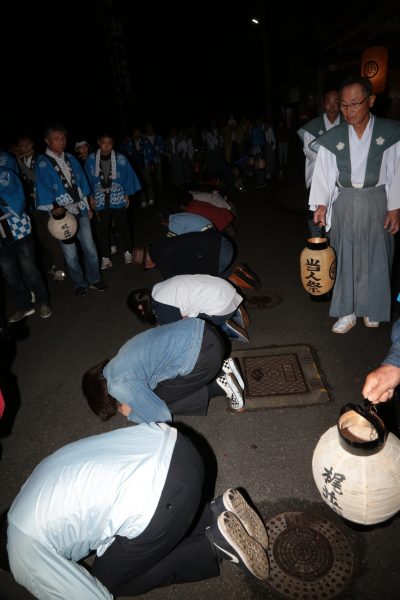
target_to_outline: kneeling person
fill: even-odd
[[[230,400],[231,409],[239,410],[243,409],[243,392],[244,384],[238,368],[233,359],[224,360],[225,344],[218,330],[211,324],[197,318],[189,318],[165,325],[140,333],[124,344],[113,359],[106,359],[87,371],[83,376],[82,389],[92,410],[103,420],[111,419],[118,411],[130,420],[138,423],[145,422],[172,422],[172,415],[206,415],[210,398],[219,396],[222,388]]]
[[[0,568],[11,570],[16,581],[38,598],[56,600],[74,599],[95,600],[144,594],[152,589],[178,583],[202,580],[218,576],[221,559],[231,560],[258,579],[265,580],[269,574],[267,533],[262,520],[237,489],[230,489],[212,502],[202,503],[205,480],[205,469],[201,456],[189,439],[168,425],[151,423],[119,429],[70,443],[43,460],[28,478],[10,508],[0,518]],[[96,552],[91,571],[78,563],[92,552]]]
[[[151,324],[165,324],[189,317],[198,317],[210,321],[222,329],[229,339],[248,342],[248,335],[246,330],[249,324],[249,317],[243,305],[243,298],[229,281],[222,278],[204,274],[195,274],[193,275],[178,275],[156,284],[150,289],[137,289],[130,293],[127,299],[128,307],[138,316],[141,321]]]

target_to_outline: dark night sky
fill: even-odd
[[[132,92],[124,106],[122,120],[115,92],[115,83],[111,71],[100,8],[105,0],[71,0],[65,3],[53,3],[52,11],[44,11],[39,3],[19,2],[2,9],[3,81],[3,119],[1,136],[3,140],[22,130],[30,130],[40,142],[45,122],[57,121],[65,124],[73,138],[94,136],[100,129],[112,128],[118,133],[125,126],[141,125],[151,119],[162,130],[175,123],[179,126],[189,124],[195,119],[203,122],[211,115],[227,117],[232,111],[237,115],[264,113],[264,57],[262,28],[251,24],[249,17],[260,14],[260,1],[253,0],[240,4],[223,0],[191,2],[139,2],[115,0],[123,24],[125,47],[131,70]],[[306,10],[298,4],[290,9],[280,1],[276,6],[266,3],[272,89],[274,96],[278,89],[278,83],[296,69],[296,65],[314,65],[317,53],[319,13],[309,3]]]

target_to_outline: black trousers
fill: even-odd
[[[166,238],[153,243],[149,247],[149,256],[165,279],[178,275],[185,274],[206,274],[218,276],[220,273],[220,260],[221,246],[223,235],[213,228],[203,232],[192,232]]]
[[[128,221],[127,212],[125,208],[120,208],[118,209],[106,209],[98,212],[94,215],[93,220],[100,251],[101,257],[110,258],[110,246],[111,220],[114,219],[121,244],[121,248],[123,252],[127,251],[132,252],[132,241]]]
[[[98,579],[116,596],[131,596],[143,594],[155,588],[178,583],[203,580],[219,575],[219,564],[211,544],[204,532],[207,526],[213,522],[213,516],[209,502],[204,505],[202,499],[205,471],[202,458],[189,439],[179,433],[167,477],[157,508],[148,526],[138,537],[131,539],[117,536],[113,543],[101,557],[96,557],[92,567],[92,573]]]
[[[225,353],[225,343],[217,328],[210,323],[205,322],[203,339],[199,355],[193,370],[188,375],[178,376],[173,379],[162,381],[154,390],[155,394],[164,400],[173,415],[206,415],[210,396],[207,384],[213,382],[220,372]]]
[[[157,300],[152,299],[152,307],[159,325],[175,322],[182,319],[182,315],[180,309],[174,306],[156,301]],[[224,324],[226,320],[230,319],[235,311],[234,311],[225,315],[209,315],[205,313],[199,313],[197,317],[210,322],[218,326]]]

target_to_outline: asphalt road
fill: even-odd
[[[334,597],[344,600],[398,600],[400,593],[399,549],[400,521],[397,516],[381,525],[369,527],[357,526],[345,521],[325,505],[314,483],[311,464],[314,449],[321,435],[336,423],[341,407],[349,402],[361,403],[361,390],[366,374],[380,363],[390,345],[390,323],[383,324],[377,329],[367,329],[360,320],[347,335],[335,335],[330,331],[334,320],[328,315],[329,303],[312,302],[300,282],[299,257],[308,236],[302,170],[295,165],[285,179],[262,189],[236,195],[239,260],[247,262],[262,280],[262,293],[278,295],[282,301],[268,309],[250,309],[249,348],[282,345],[305,344],[311,347],[329,394],[329,402],[323,405],[284,407],[232,414],[222,398],[212,400],[206,417],[177,418],[176,426],[185,429],[199,445],[208,464],[210,494],[219,494],[229,487],[239,487],[246,491],[267,522],[283,512],[316,513],[337,527],[350,545],[353,567],[351,576],[343,589],[336,579],[331,586],[319,588],[312,598],[316,600]],[[104,293],[90,290],[86,297],[74,298],[72,282],[49,282],[53,315],[44,321],[36,314],[12,327],[12,338],[2,349],[2,364],[12,393],[13,423],[2,425],[0,509],[9,506],[26,478],[41,459],[71,441],[119,427],[131,426],[120,415],[105,424],[96,419],[88,407],[80,389],[82,372],[104,358],[113,356],[127,339],[145,329],[127,308],[126,297],[133,288],[149,286],[162,279],[157,271],[144,272],[131,265],[125,265],[121,253],[113,257],[114,266],[103,274],[109,289]],[[254,581],[232,564],[223,563],[220,578],[155,590],[142,597],[153,600],[266,599],[288,598],[269,585]],[[141,210],[133,209],[136,243],[150,241],[163,234],[155,209]],[[29,600],[32,596],[15,583],[11,575],[0,573],[0,600]],[[243,350],[245,345],[235,342],[232,349]],[[307,600],[301,591],[297,598]]]

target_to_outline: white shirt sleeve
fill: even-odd
[[[308,189],[310,188],[313,174],[317,153],[310,149],[309,146],[310,142],[314,140],[315,136],[305,130],[304,134],[303,145],[303,151],[306,158],[305,165],[305,178],[306,188]]]
[[[387,209],[392,210],[400,208],[400,141],[385,151],[381,167],[380,182],[383,177],[383,171],[385,174],[385,187],[388,199],[388,204]]]
[[[338,194],[337,180],[338,174],[336,159],[335,155],[324,147],[320,147],[316,159],[311,185],[309,200],[309,209],[315,211],[318,205],[324,205],[328,207],[326,219],[327,220],[326,231],[330,230],[332,206]]]

